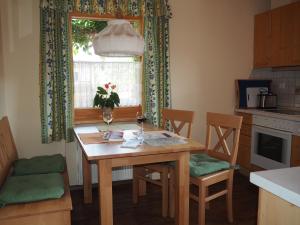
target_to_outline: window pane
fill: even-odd
[[[119,95],[120,99],[120,106],[132,106],[141,104],[142,88],[142,83],[141,79],[142,69],[141,63],[139,57],[101,57],[95,54],[92,45],[93,32],[94,32],[103,25],[103,21],[95,21],[83,19],[72,19],[73,54],[74,88],[74,108],[84,108],[93,106],[93,100],[98,86],[105,86],[103,85],[110,82],[117,86],[116,91]],[[133,23],[135,29],[138,29],[140,24],[138,21]]]
[[[74,104],[75,108],[86,107],[92,107],[95,94],[98,86],[104,86],[104,84],[110,82],[117,85],[116,91],[119,95],[120,99],[120,106],[128,106],[137,105],[141,104],[141,62],[82,62],[76,61],[78,62],[74,62],[74,74],[76,75],[76,79],[74,79]]]

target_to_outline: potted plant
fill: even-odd
[[[107,123],[109,124],[112,120],[112,111],[116,105],[118,107],[120,103],[120,100],[118,95],[114,90],[116,89],[116,85],[110,83],[110,82],[106,84],[105,83],[104,87],[97,87],[97,91],[95,96],[94,99],[93,106],[96,107],[101,108],[103,113],[103,120]]]

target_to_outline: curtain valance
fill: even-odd
[[[169,18],[172,16],[168,0],[41,0],[40,7],[44,10],[53,10],[65,12],[77,12],[93,14],[110,14],[114,16],[116,15],[119,9],[123,16],[138,16],[143,15],[146,17],[159,17],[161,16]]]

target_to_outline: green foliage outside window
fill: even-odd
[[[104,29],[107,25],[107,21],[100,20],[80,19],[72,19],[72,37],[73,53],[76,54],[78,53],[79,49],[83,49],[84,52],[89,53],[89,51],[88,51],[91,46],[94,35]],[[131,21],[131,23],[134,29],[138,31],[139,29],[139,22],[137,21]]]
[[[104,29],[107,25],[107,21],[94,20],[84,19],[72,19],[72,42],[74,54],[76,54],[81,47],[83,51],[88,52],[88,50],[91,45],[92,40],[95,34],[99,32]]]

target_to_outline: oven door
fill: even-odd
[[[272,169],[290,167],[291,147],[292,134],[288,132],[257,126],[254,125],[252,128],[252,133],[251,156],[251,163],[265,169]]]

